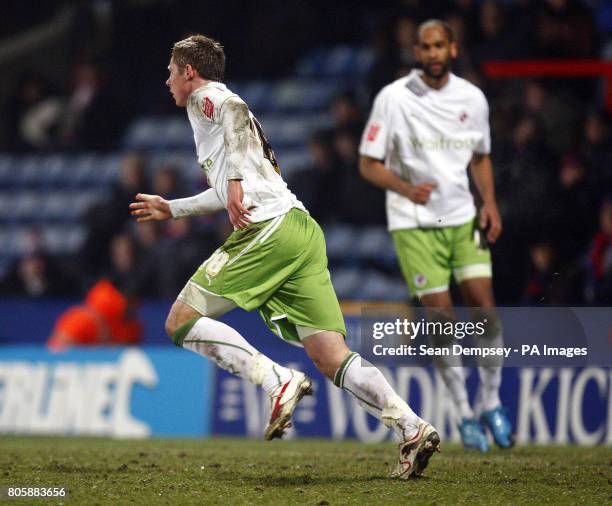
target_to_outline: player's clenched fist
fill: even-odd
[[[138,222],[150,221],[152,220],[161,221],[169,219],[172,217],[168,201],[158,195],[140,194],[140,193],[135,196],[136,202],[132,202],[129,206],[131,210],[131,214],[137,217]]]
[[[429,199],[431,193],[436,186],[436,183],[422,183],[422,184],[411,186],[407,196],[411,201],[417,204],[426,204]]]

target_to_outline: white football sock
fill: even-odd
[[[470,406],[468,395],[465,383],[465,379],[464,370],[462,366],[461,358],[450,354],[452,355],[436,357],[435,364],[445,383],[446,387],[457,410],[457,413],[460,418],[474,418],[474,413]]]
[[[501,405],[499,393],[501,385],[501,381],[503,357],[497,355],[484,358],[479,356],[479,367],[480,389],[479,406],[484,412],[495,408]],[[476,339],[476,346],[502,348],[504,343],[501,330],[498,326],[493,338],[488,338],[484,336]]]
[[[398,396],[380,371],[368,362],[361,358],[359,354],[353,352],[347,356],[336,373],[334,383],[352,395],[358,403],[369,413],[385,423],[388,427],[392,427],[401,438],[407,439],[418,431],[419,424],[423,422],[402,399]]]
[[[246,341],[236,330],[221,322],[205,317],[200,317],[189,331],[183,341],[183,347],[208,358],[223,369],[257,385],[261,385],[268,395],[273,395],[277,388],[290,379],[292,374],[290,370],[274,362],[259,352]]]
[[[499,394],[501,383],[501,367],[489,367],[486,366],[478,368],[480,380],[480,391],[479,408],[483,411],[491,410],[501,405],[501,402]]]

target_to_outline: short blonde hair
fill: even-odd
[[[224,79],[225,65],[225,56],[223,46],[217,41],[211,38],[198,34],[179,41],[174,44],[172,48],[172,59],[182,73],[187,64],[191,65],[203,79],[220,82]]]

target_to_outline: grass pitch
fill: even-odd
[[[0,486],[66,486],[71,496],[63,501],[55,499],[9,501],[16,504],[97,504],[101,505],[150,504],[184,505],[189,504],[308,504],[312,505],[377,504],[542,504],[603,504],[611,502],[612,452],[609,447],[587,448],[548,448],[526,447],[483,455],[465,452],[457,446],[443,445],[443,453],[434,455],[423,477],[406,481],[390,480],[387,476],[396,458],[396,447],[392,443],[368,445],[352,441],[338,442],[311,440],[266,442],[240,439],[122,441],[92,438],[0,437]]]

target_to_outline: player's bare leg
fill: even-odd
[[[237,331],[225,324],[202,314],[181,301],[177,300],[173,305],[166,322],[166,331],[177,345],[206,357],[225,370],[262,387],[271,398],[272,407],[270,419],[265,431],[265,438],[270,439],[282,436],[283,432],[289,425],[291,417],[299,400],[305,395],[312,393],[312,381],[301,372],[286,368],[274,362],[251,346]],[[219,302],[211,312],[211,316],[218,316],[236,306],[229,300],[220,298],[214,302]],[[227,305],[222,301],[227,300]]]
[[[501,385],[502,365],[502,357],[493,357],[481,358],[479,362],[479,372],[480,380],[478,413],[483,424],[489,428],[498,446],[502,448],[511,448],[514,444],[514,439],[512,433],[512,427],[502,406],[499,394]],[[486,322],[484,335],[476,340],[477,345],[491,347],[503,347],[503,337],[500,323],[496,313],[491,277],[482,277],[463,280],[459,285],[464,302],[473,309],[473,320]]]
[[[486,436],[469,403],[461,357],[450,353],[444,356],[436,356],[434,362],[450,394],[459,416],[457,422],[463,443],[466,448],[476,449],[482,452],[489,452],[489,445]],[[426,307],[429,321],[451,321],[455,316],[449,291],[445,290],[441,292],[428,294],[421,296],[421,303]],[[434,346],[439,347],[453,346],[453,336],[431,336]]]
[[[303,339],[302,343],[307,353],[319,370],[337,386],[345,390],[369,413],[394,430],[400,437],[400,457],[398,467],[392,476],[406,478],[412,475],[420,475],[427,465],[432,454],[439,449],[440,438],[434,427],[417,416],[408,405],[396,393],[378,369],[364,360],[356,353],[350,351],[340,333],[331,331],[320,331]]]

